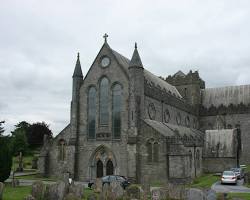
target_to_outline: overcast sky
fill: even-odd
[[[229,85],[235,85],[250,84],[250,1],[232,0],[161,0],[148,1],[144,0],[63,0],[15,0],[0,0],[0,116],[0,120],[5,120],[6,133],[10,132],[18,122],[25,120],[31,123],[39,121],[44,121],[49,124],[55,136],[69,123],[72,80],[72,75],[78,50],[80,55],[83,72],[85,75],[102,45],[104,32],[109,34],[108,42],[112,48],[129,58],[132,56],[135,40],[138,44],[138,49],[144,66],[156,75],[165,77],[180,70],[186,73],[190,70],[198,70],[207,87],[219,87]]]

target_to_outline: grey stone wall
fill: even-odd
[[[135,172],[130,170],[130,174],[128,174],[128,152],[129,148],[127,148],[128,120],[128,113],[129,103],[128,99],[129,95],[128,75],[119,64],[114,56],[109,49],[104,46],[99,53],[87,74],[85,78],[82,86],[80,90],[80,101],[79,127],[80,139],[79,146],[80,144],[79,155],[79,176],[80,180],[87,180],[95,177],[95,173],[93,161],[93,153],[97,149],[102,145],[111,151],[116,161],[115,173],[126,176],[130,175],[131,176],[135,177]],[[94,86],[97,91],[96,101],[97,99],[96,110],[96,134],[104,133],[108,133],[111,137],[98,138],[94,139],[88,139],[87,134],[87,96],[88,90],[90,86]],[[112,139],[112,86],[116,83],[120,83],[122,86],[122,96],[121,130],[121,139]],[[110,93],[109,98],[109,122],[108,126],[99,126],[99,83],[100,79],[104,76],[108,78],[109,82],[109,89]],[[100,59],[105,55],[110,57],[111,61],[110,65],[104,69],[100,65]],[[135,159],[133,159],[133,152],[130,155],[130,162],[131,166],[135,166]]]
[[[250,137],[250,131],[249,133],[250,127],[250,114],[230,114],[232,115],[227,115],[223,116],[223,117],[225,121],[226,127],[231,126],[234,128],[236,127],[240,127],[241,132],[241,136],[242,150],[240,162],[242,164],[249,164],[250,162],[250,153],[249,149]],[[216,129],[216,122],[217,116],[204,116],[200,118],[200,122],[201,130],[205,130]]]
[[[165,183],[168,181],[167,170],[167,165],[166,144],[166,139],[160,134],[150,127],[144,123],[142,123],[141,134],[140,140],[138,146],[139,144],[139,152],[138,150],[139,156],[139,169],[140,173],[139,182],[142,182],[146,176],[151,182],[158,182]],[[147,143],[147,141],[152,138],[157,142],[159,142],[159,158],[158,162],[148,162]]]
[[[156,111],[155,119],[152,120],[154,120],[164,122],[164,113],[167,109],[168,110],[170,115],[170,119],[168,123],[177,124],[176,118],[178,113],[180,114],[181,118],[180,124],[178,125],[185,126],[186,126],[186,118],[188,115],[190,122],[190,127],[192,128],[196,128],[200,125],[198,125],[198,117],[190,113],[188,113],[172,106],[168,105],[150,97],[146,96],[145,97],[145,109],[144,107],[145,113],[145,118],[150,119],[149,112],[148,113],[149,105],[149,104],[153,103],[155,107]]]
[[[50,176],[63,177],[63,173],[68,172],[73,176],[74,172],[74,158],[75,148],[74,143],[72,144],[71,138],[71,134],[70,130],[71,130],[70,126],[68,126],[55,138],[54,138],[49,150],[49,174]],[[66,144],[65,149],[66,147],[66,156],[64,161],[59,160],[59,142],[61,139],[65,140]]]
[[[203,158],[203,171],[206,173],[214,173],[218,172],[220,173],[224,171],[224,170],[228,170],[233,167],[236,167],[237,165],[237,160],[234,158]]]

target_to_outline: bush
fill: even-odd
[[[12,155],[10,147],[10,137],[6,136],[5,137],[1,136],[0,137],[0,164],[1,162],[0,169],[0,182],[4,182],[10,175],[12,163]]]

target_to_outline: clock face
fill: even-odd
[[[106,56],[102,58],[101,63],[102,68],[103,67],[107,67],[110,63],[110,58]]]

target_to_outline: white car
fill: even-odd
[[[222,173],[221,180],[221,184],[228,183],[235,184],[236,186],[237,182],[237,175],[232,171],[225,171]]]

